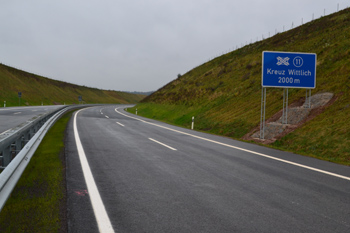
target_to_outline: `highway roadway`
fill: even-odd
[[[315,159],[229,139],[173,126],[127,113],[123,110],[126,106],[119,105],[87,108],[78,111],[69,123],[66,141],[68,232],[302,232],[350,232],[350,168]]]
[[[37,117],[46,113],[62,107],[62,105],[54,105],[52,106],[44,106],[22,107],[12,107],[0,108],[0,134],[2,134],[11,129],[35,117]]]

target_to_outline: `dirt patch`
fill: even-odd
[[[320,93],[313,96],[309,99],[302,98],[288,106],[287,123],[282,123],[283,110],[281,110],[274,115],[270,118],[265,121],[264,139],[260,139],[260,125],[256,127],[246,135],[241,138],[244,140],[252,140],[261,143],[266,144],[270,144],[290,133],[323,112],[324,112],[327,107],[331,105],[339,98],[332,93],[325,92],[327,93]]]

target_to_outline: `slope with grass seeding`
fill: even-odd
[[[90,103],[88,104],[99,103],[114,104],[118,103],[122,104],[131,103],[136,103],[146,96],[142,95],[134,94],[117,91],[103,90],[81,86],[60,81],[53,80],[10,67],[2,64],[0,64],[0,101],[6,101],[6,106],[19,106],[18,92],[22,92],[21,105],[38,105],[45,104],[43,105],[64,104],[79,104],[78,96],[82,96],[84,103]]]
[[[191,70],[144,99],[141,103],[136,106],[138,114],[189,128],[191,124],[191,118],[195,115],[195,129],[239,139],[259,125],[260,121],[261,79],[262,51],[279,51],[317,53],[317,75],[316,88],[312,90],[312,94],[328,92],[334,94],[336,101],[325,109],[322,113],[296,130],[271,144],[274,147],[343,164],[350,165],[350,124],[348,124],[350,113],[350,8],[344,10],[308,23],[293,29],[218,57]],[[282,109],[283,99],[283,90],[278,88],[267,88],[267,95],[266,118],[270,118]],[[305,101],[305,89],[289,89],[289,103]],[[128,111],[134,112],[135,108]]]

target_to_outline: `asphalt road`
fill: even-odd
[[[70,122],[66,140],[68,215],[68,232],[122,232],[350,232],[350,168],[315,159],[216,136],[180,128],[129,114],[121,109],[125,106],[85,108]],[[74,124],[78,138],[74,134]],[[91,171],[91,176],[83,175]]]
[[[54,110],[63,106],[59,105],[55,105],[53,106],[45,106],[23,107],[14,107],[0,108],[0,134],[1,134],[12,128],[17,126],[33,118],[46,113]]]

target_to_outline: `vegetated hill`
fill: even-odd
[[[350,126],[349,122],[350,112],[350,8],[336,13],[313,21],[293,29],[247,46],[216,58],[197,67],[173,81],[146,98],[136,106],[140,115],[154,118],[186,127],[190,127],[191,117],[195,115],[195,129],[232,137],[238,139],[260,124],[261,98],[261,77],[262,51],[280,51],[317,53],[317,74],[316,89],[312,90],[313,94],[324,92],[333,92],[338,99],[321,114],[292,133],[275,142],[271,145],[278,148],[345,164],[350,165]],[[281,109],[283,104],[283,90],[278,88],[267,88],[266,118],[270,117]],[[289,104],[305,98],[305,89],[289,89]]]
[[[22,92],[21,105],[38,105],[45,104],[43,105],[64,104],[79,104],[78,96],[82,96],[83,102],[91,104],[95,103],[118,104],[137,103],[146,96],[144,95],[134,94],[117,91],[103,90],[76,85],[60,81],[53,80],[10,67],[2,64],[0,64],[0,101],[4,101],[6,101],[6,106],[18,106],[19,104],[18,92]]]

